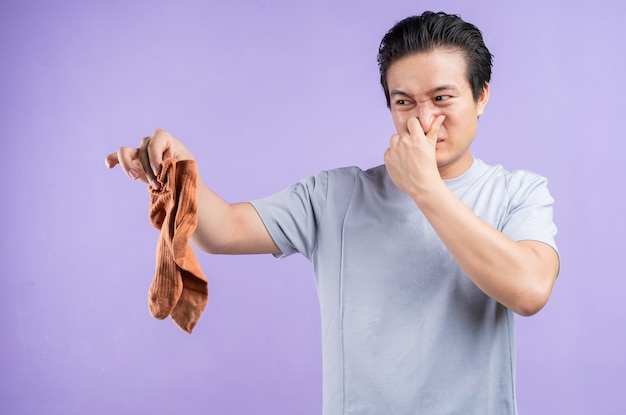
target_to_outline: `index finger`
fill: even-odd
[[[119,164],[119,160],[117,152],[115,152],[110,154],[105,157],[105,165],[110,169],[114,168],[115,166]]]
[[[424,131],[418,118],[416,117],[412,117],[407,120],[407,129],[410,136],[412,136],[416,133],[422,132],[421,133],[425,134],[425,131]]]
[[[150,138],[149,142],[147,144],[147,153],[149,160],[150,167],[155,176],[158,176],[165,158],[170,158],[172,136],[167,131],[160,129],[156,129]]]
[[[445,120],[445,115],[439,115],[432,123],[427,135],[431,140],[435,140],[436,141],[440,131],[440,129],[442,125]]]

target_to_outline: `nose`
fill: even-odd
[[[416,110],[416,115],[424,132],[428,133],[435,118],[440,115],[440,111],[434,106],[432,102],[427,101],[425,102],[420,102]]]

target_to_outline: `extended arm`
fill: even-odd
[[[239,254],[280,253],[253,206],[248,203],[229,204],[205,185],[199,177],[197,187],[198,209],[198,224],[191,240],[202,250],[210,253]],[[164,160],[174,158],[178,160],[194,160],[193,154],[167,132],[162,130],[156,130],[152,136],[143,139],[139,148],[121,147],[118,151],[107,156],[105,162],[110,169],[119,164],[131,179],[141,181],[155,187],[159,186],[156,177]]]

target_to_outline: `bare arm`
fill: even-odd
[[[248,202],[231,204],[227,203],[200,181],[198,185],[198,204],[200,208],[197,228],[191,240],[201,249],[207,252],[217,254],[248,254],[281,253],[269,234],[254,207]]]
[[[441,182],[441,186],[437,186],[428,192],[420,192],[414,199],[457,262],[474,283],[492,298],[521,315],[532,315],[539,311],[548,301],[558,272],[558,258],[554,249],[548,245],[538,241],[513,241],[478,217]]]
[[[280,252],[267,231],[258,214],[250,203],[229,204],[210,189],[199,179],[197,187],[198,209],[198,225],[191,239],[202,250],[210,253],[231,254],[247,254],[276,253]],[[139,180],[156,188],[159,186],[156,177],[164,160],[174,158],[178,160],[194,160],[193,154],[166,131],[156,130],[152,136],[143,139],[139,148],[121,147],[117,152],[109,154],[105,160],[107,167],[112,168],[119,164],[123,171],[133,180]]]
[[[397,186],[411,197],[420,208],[459,265],[474,283],[488,295],[520,315],[532,315],[539,311],[548,301],[558,272],[559,264],[558,256],[552,247],[538,241],[514,241],[492,227],[477,216],[449,190],[439,175],[435,154],[435,144],[439,129],[445,118],[441,117],[434,121],[429,133],[425,134],[416,118],[408,121],[408,133],[392,137],[391,144],[385,155],[385,163],[392,179]]]

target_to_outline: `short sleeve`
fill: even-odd
[[[326,204],[328,187],[328,172],[322,172],[316,175],[300,181],[280,192],[266,198],[250,201],[258,213],[270,235],[281,251],[277,258],[285,257],[294,253],[300,253],[310,259],[316,247],[318,230],[321,216]]]
[[[515,241],[528,240],[536,240],[547,244],[557,250],[555,238],[557,232],[557,228],[553,220],[553,210],[554,200],[549,192],[546,178],[524,171],[519,171],[510,176],[508,186],[511,197],[509,202],[508,213],[502,232]]]

